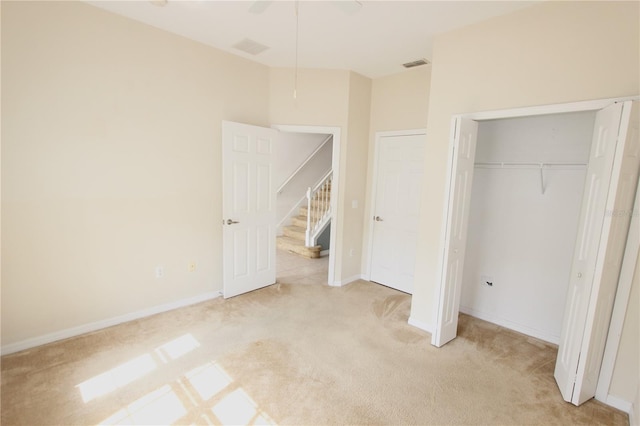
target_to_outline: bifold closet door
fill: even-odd
[[[640,165],[640,143],[638,139],[638,115],[637,102],[625,102],[612,105],[599,111],[596,118],[575,249],[560,342],[554,375],[564,399],[578,406],[595,395],[603,354],[631,215],[620,215],[615,212],[630,211],[633,204]]]
[[[442,346],[456,337],[462,284],[468,225],[476,146],[478,133],[478,122],[461,117],[457,119],[453,148],[450,158],[450,172],[448,188],[449,192],[449,203],[447,208],[446,231],[448,238],[440,273],[441,289],[437,303],[437,322],[432,335],[432,344],[438,347]]]

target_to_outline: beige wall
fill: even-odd
[[[412,319],[433,325],[437,267],[441,233],[450,121],[452,114],[568,102],[639,94],[639,66],[640,40],[638,15],[640,3],[634,2],[545,2],[532,7],[439,36],[434,45],[428,124],[427,163],[422,203],[421,222],[414,296],[412,302]]]
[[[367,267],[369,260],[368,248],[371,242],[369,213],[371,208],[373,181],[373,169],[375,150],[375,140],[377,132],[422,129],[427,127],[427,121],[431,72],[431,65],[411,69],[400,73],[378,78],[372,81],[370,115],[369,148],[368,152],[366,194],[364,208],[365,217],[364,226],[362,262],[363,268]]]
[[[343,280],[350,280],[361,275],[361,265],[365,204],[370,118],[371,92],[371,80],[356,73],[350,72],[348,135],[348,145],[346,149],[346,162],[341,163],[341,176],[346,178],[347,185],[344,192],[344,212],[343,219],[344,237],[342,244],[344,252],[342,257],[343,261],[341,267]]]
[[[360,274],[360,254],[362,250],[362,233],[361,224],[363,219],[364,191],[362,182],[366,177],[366,166],[361,159],[367,159],[367,150],[371,80],[350,71],[303,69],[299,70],[298,76],[297,97],[293,98],[295,74],[292,68],[272,68],[270,72],[270,120],[273,124],[339,127],[341,131],[340,187],[338,191],[338,220],[335,225],[337,238],[335,261],[336,281],[342,282]],[[354,198],[359,200],[358,208],[353,210],[351,202]]]
[[[360,275],[361,225],[368,138],[371,80],[348,71],[300,70],[297,100],[293,99],[293,70],[268,68],[81,3],[71,2],[3,3],[2,32],[3,85],[2,172],[2,240],[5,250],[2,260],[2,346],[196,296],[211,294],[221,290],[221,178],[220,121],[231,120],[261,125],[280,124],[335,126],[342,130],[342,182],[336,276],[339,281]],[[359,209],[344,209],[346,197],[360,200]],[[155,278],[155,266],[164,267],[164,278]],[[187,264],[196,261],[196,273],[187,273]]]
[[[375,132],[386,131],[408,130],[426,127],[427,122],[431,73],[431,65],[414,68],[400,73],[374,79],[372,84],[371,105],[371,137],[375,138]]]
[[[78,2],[2,2],[2,246],[2,345],[170,302],[221,290],[221,173],[220,124],[223,119],[268,125],[269,68]],[[165,277],[157,280],[153,271],[158,264],[164,266]],[[197,272],[187,273],[189,261],[197,262]]]
[[[269,83],[269,119],[272,124],[288,125],[331,126],[346,128],[348,119],[350,71],[335,70],[300,69],[298,72],[297,97],[293,98],[295,75],[293,68],[271,68]]]

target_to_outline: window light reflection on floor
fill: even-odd
[[[196,368],[186,373],[185,376],[202,399],[204,401],[206,401],[215,395],[231,383],[232,381],[226,372],[218,365],[215,363],[211,362]]]
[[[83,401],[86,403],[114,391],[127,385],[156,369],[158,365],[151,354],[144,354],[83,382],[76,386],[80,391]],[[162,345],[155,350],[155,354],[165,363],[178,358],[192,351],[201,345],[190,333],[188,333]]]
[[[113,368],[82,383],[76,386],[80,391],[84,402],[86,403],[94,399],[111,392],[128,384],[156,369],[157,364],[149,354],[145,354]]]
[[[158,347],[155,351],[156,353],[165,363],[170,360],[174,360],[192,351],[200,346],[200,342],[188,333]]]
[[[127,425],[172,424],[188,413],[178,397],[173,391],[170,385],[164,385],[164,386],[150,393],[135,401],[100,423],[102,425]]]
[[[254,401],[248,396],[244,390],[240,388],[234,391],[225,397],[214,406],[212,410],[216,417],[225,425],[252,425],[256,424],[267,425],[272,425],[276,424],[266,414],[261,412]]]

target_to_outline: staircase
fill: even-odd
[[[326,227],[330,221],[330,213],[331,181],[332,175],[328,174],[314,189],[309,188],[306,195],[307,203],[299,208],[299,214],[291,219],[291,225],[283,227],[283,235],[277,238],[277,248],[295,253],[307,258],[320,258],[321,246],[315,244],[318,236]]]

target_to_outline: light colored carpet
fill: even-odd
[[[98,423],[151,424],[482,424],[628,424],[627,415],[593,400],[579,407],[563,402],[552,377],[556,347],[467,316],[461,316],[458,338],[441,349],[430,346],[430,335],[408,325],[410,296],[376,284],[359,281],[341,288],[318,285],[279,284],[225,301],[221,298],[2,358],[2,425],[94,424]]]

